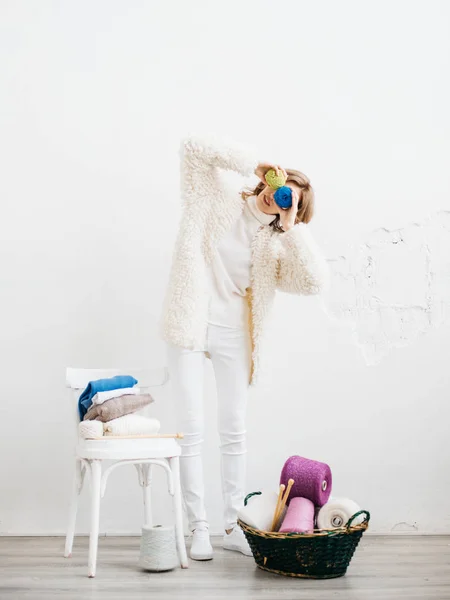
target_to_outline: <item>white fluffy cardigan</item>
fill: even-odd
[[[181,182],[184,204],[181,224],[175,248],[172,267],[163,316],[163,336],[165,340],[175,345],[190,349],[202,347],[206,337],[209,298],[207,290],[207,266],[219,241],[241,215],[245,202],[237,192],[227,191],[220,179],[220,170],[231,170],[246,176],[253,173],[258,163],[240,147],[193,138],[189,138],[183,142],[181,150]],[[328,265],[321,255],[306,224],[299,223],[286,233],[277,232],[270,226],[261,226],[255,236],[252,246],[251,285],[247,295],[250,305],[250,328],[252,340],[252,363],[251,384],[255,383],[256,379],[261,339],[265,321],[271,307],[276,289],[290,293],[307,295],[318,294],[328,283]]]

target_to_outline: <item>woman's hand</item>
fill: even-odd
[[[285,170],[281,166],[268,163],[260,163],[256,169],[255,168],[255,173],[258,178],[266,185],[268,185],[265,176],[268,171],[272,169],[275,171],[278,176],[283,175],[287,179],[288,176]]]
[[[292,197],[292,205],[290,209],[285,209],[279,208],[279,212],[280,224],[285,232],[291,229],[295,224],[296,217],[298,210],[299,198],[299,194],[297,190],[291,187]]]

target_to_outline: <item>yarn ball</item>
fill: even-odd
[[[135,414],[128,414],[112,420],[104,424],[104,428],[105,436],[112,435],[118,436],[123,435],[153,435],[158,433],[160,429],[160,424],[159,420]]]
[[[266,181],[270,187],[276,190],[277,189],[285,185],[286,181],[286,179],[283,174],[278,175],[274,169],[270,169],[266,174],[265,177]]]
[[[274,195],[274,199],[276,203],[280,208],[284,209],[288,209],[292,207],[292,191],[290,187],[286,186],[282,186],[276,190]]]
[[[360,508],[358,504],[352,500],[347,498],[335,498],[330,500],[319,510],[317,517],[317,524],[319,529],[333,529],[345,526],[351,517],[360,511]],[[363,523],[364,517],[365,516],[361,515],[356,517],[352,523],[353,526]]]
[[[96,421],[83,421],[79,423],[78,429],[79,437],[85,439],[90,439],[104,436],[103,435],[103,423]]]
[[[313,503],[309,499],[300,497],[294,497],[290,503],[285,517],[279,530],[282,533],[306,532],[314,530],[314,522],[315,508]]]
[[[140,551],[140,556],[138,566],[149,571],[159,572],[171,570],[179,566],[180,562],[177,552],[175,530],[173,526],[165,526],[167,527],[157,526],[153,527],[149,526],[142,526],[142,533]]]
[[[286,462],[281,473],[280,484],[287,484],[290,478],[294,480],[294,485],[292,486],[288,501],[295,497],[303,497],[309,499],[317,506],[321,507],[327,502],[330,496],[332,487],[332,476],[330,467],[326,464],[298,456],[291,456]]]

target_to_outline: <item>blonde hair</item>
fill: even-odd
[[[287,182],[291,181],[297,184],[300,188],[300,196],[295,223],[301,223],[299,222],[309,223],[313,217],[314,211],[314,204],[315,198],[313,189],[307,176],[298,170],[290,169],[286,169],[288,176]],[[252,196],[258,196],[264,189],[267,186],[261,180],[254,189],[247,189],[242,192],[242,198],[245,200]],[[278,214],[271,225],[276,231],[282,232],[284,231],[281,226]]]

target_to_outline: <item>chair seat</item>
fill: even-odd
[[[124,459],[169,458],[181,455],[181,449],[176,440],[172,438],[108,440],[106,435],[105,439],[99,440],[80,439],[76,451],[77,456],[81,458],[93,460],[120,460]]]

